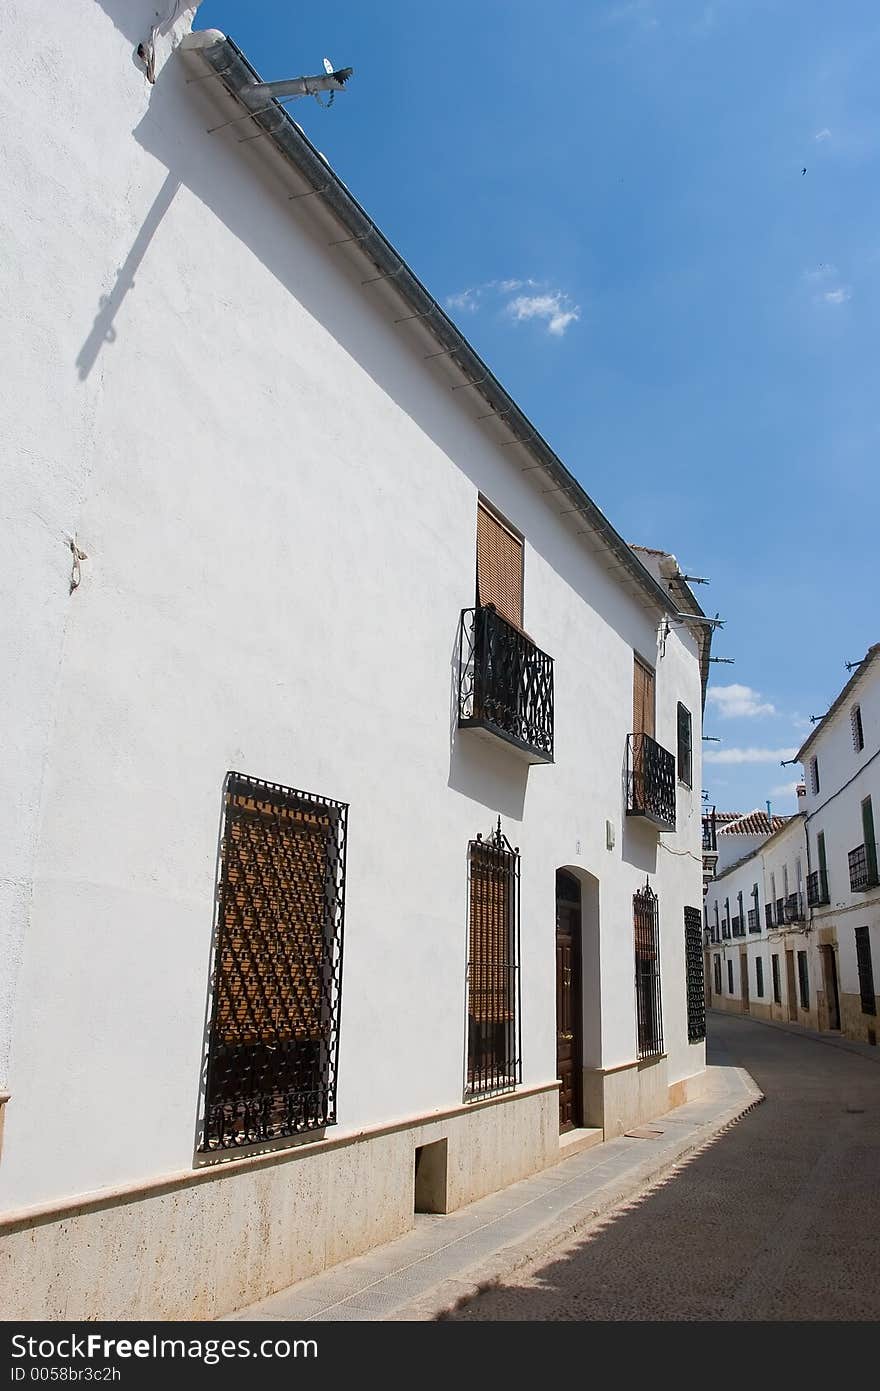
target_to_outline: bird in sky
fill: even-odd
[[[802,176],[806,174],[807,170],[807,168],[805,167],[803,167],[801,173],[802,171]]]

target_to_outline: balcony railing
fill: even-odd
[[[462,611],[459,633],[459,728],[475,728],[495,736],[518,749],[530,763],[553,763],[554,740],[553,659],[536,647],[530,639],[489,605]]]
[[[714,809],[704,813],[702,817],[702,849],[704,853],[717,853],[717,839],[716,814]]]
[[[751,933],[759,933],[761,930],[760,918],[758,909],[749,909],[747,914],[748,920],[748,931]]]
[[[676,815],[675,757],[644,732],[628,735],[627,748],[627,815],[644,817],[664,830],[674,830]]]
[[[850,881],[851,892],[865,892],[878,885],[878,869],[877,846],[862,844],[848,854]]]
[[[774,928],[774,922],[773,907],[772,903],[765,903],[765,925],[768,930]]]
[[[801,892],[797,891],[788,896],[785,901],[785,920],[786,924],[791,924],[803,921],[805,916],[803,905],[803,898]]]
[[[819,869],[807,875],[807,902],[809,907],[815,907],[829,904],[830,900],[828,888],[826,871]]]
[[[733,937],[744,937],[746,933],[745,925],[741,916],[737,915],[732,918],[732,933]]]
[[[781,928],[785,923],[785,899],[779,897],[775,903],[774,917],[776,926]]]

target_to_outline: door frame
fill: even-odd
[[[820,948],[823,972],[823,983],[825,987],[825,1008],[828,1030],[841,1031],[841,1018],[839,980],[835,947],[830,944],[824,944]]]
[[[575,900],[561,895],[559,889],[559,876],[563,875],[576,882],[575,876],[565,869],[556,872],[556,999],[559,1000],[559,910],[562,906],[576,916],[571,934],[572,951],[571,978],[569,985],[572,991],[571,1006],[572,1040],[572,1124],[563,1131],[560,1123],[560,1134],[583,1127],[584,1121],[583,1064],[583,891],[580,885],[579,899]],[[559,1050],[560,1038],[558,1012],[557,1007],[556,1034],[557,1060],[557,1077],[559,1077]]]

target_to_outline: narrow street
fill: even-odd
[[[880,1320],[880,1049],[876,1060],[749,1020],[713,1013],[710,1017],[710,1061],[746,1067],[767,1099],[705,1147],[670,1178],[443,1318],[461,1321],[550,1320]]]

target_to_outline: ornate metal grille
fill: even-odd
[[[855,935],[859,984],[861,1013],[875,1015],[877,1011],[869,930],[866,925],[855,929]]]
[[[535,762],[553,762],[554,744],[554,712],[553,659],[541,651],[517,628],[500,615],[492,604],[462,611],[459,629],[459,727],[481,727],[534,756]]]
[[[822,906],[829,903],[829,895],[826,870],[818,869],[807,875],[807,902],[810,907]]]
[[[761,929],[759,913],[758,909],[749,909],[747,914],[748,924],[748,931],[751,933],[759,933]]]
[[[473,1096],[513,1089],[521,1079],[519,947],[520,921],[520,851],[510,845],[501,830],[500,817],[496,830],[485,842],[480,834],[468,847],[469,893],[469,929],[467,975],[468,1034],[466,1096]]]
[[[851,892],[863,892],[877,885],[878,881],[876,846],[870,847],[863,844],[850,851],[848,857]]]
[[[676,812],[675,758],[646,733],[635,733],[628,736],[627,747],[627,814],[646,817],[664,829],[675,830]]]
[[[640,1059],[663,1054],[662,1008],[659,951],[658,899],[647,883],[633,898],[635,950],[635,984],[638,1038],[638,1055]]]
[[[214,1150],[258,1143],[334,1124],[341,995],[347,805],[235,773],[229,773],[225,785],[225,812],[218,887],[218,914],[213,968],[202,1150]]]
[[[700,928],[700,910],[693,907],[684,907],[688,1034],[689,1042],[701,1041],[706,1036],[706,1018],[705,985]]]

